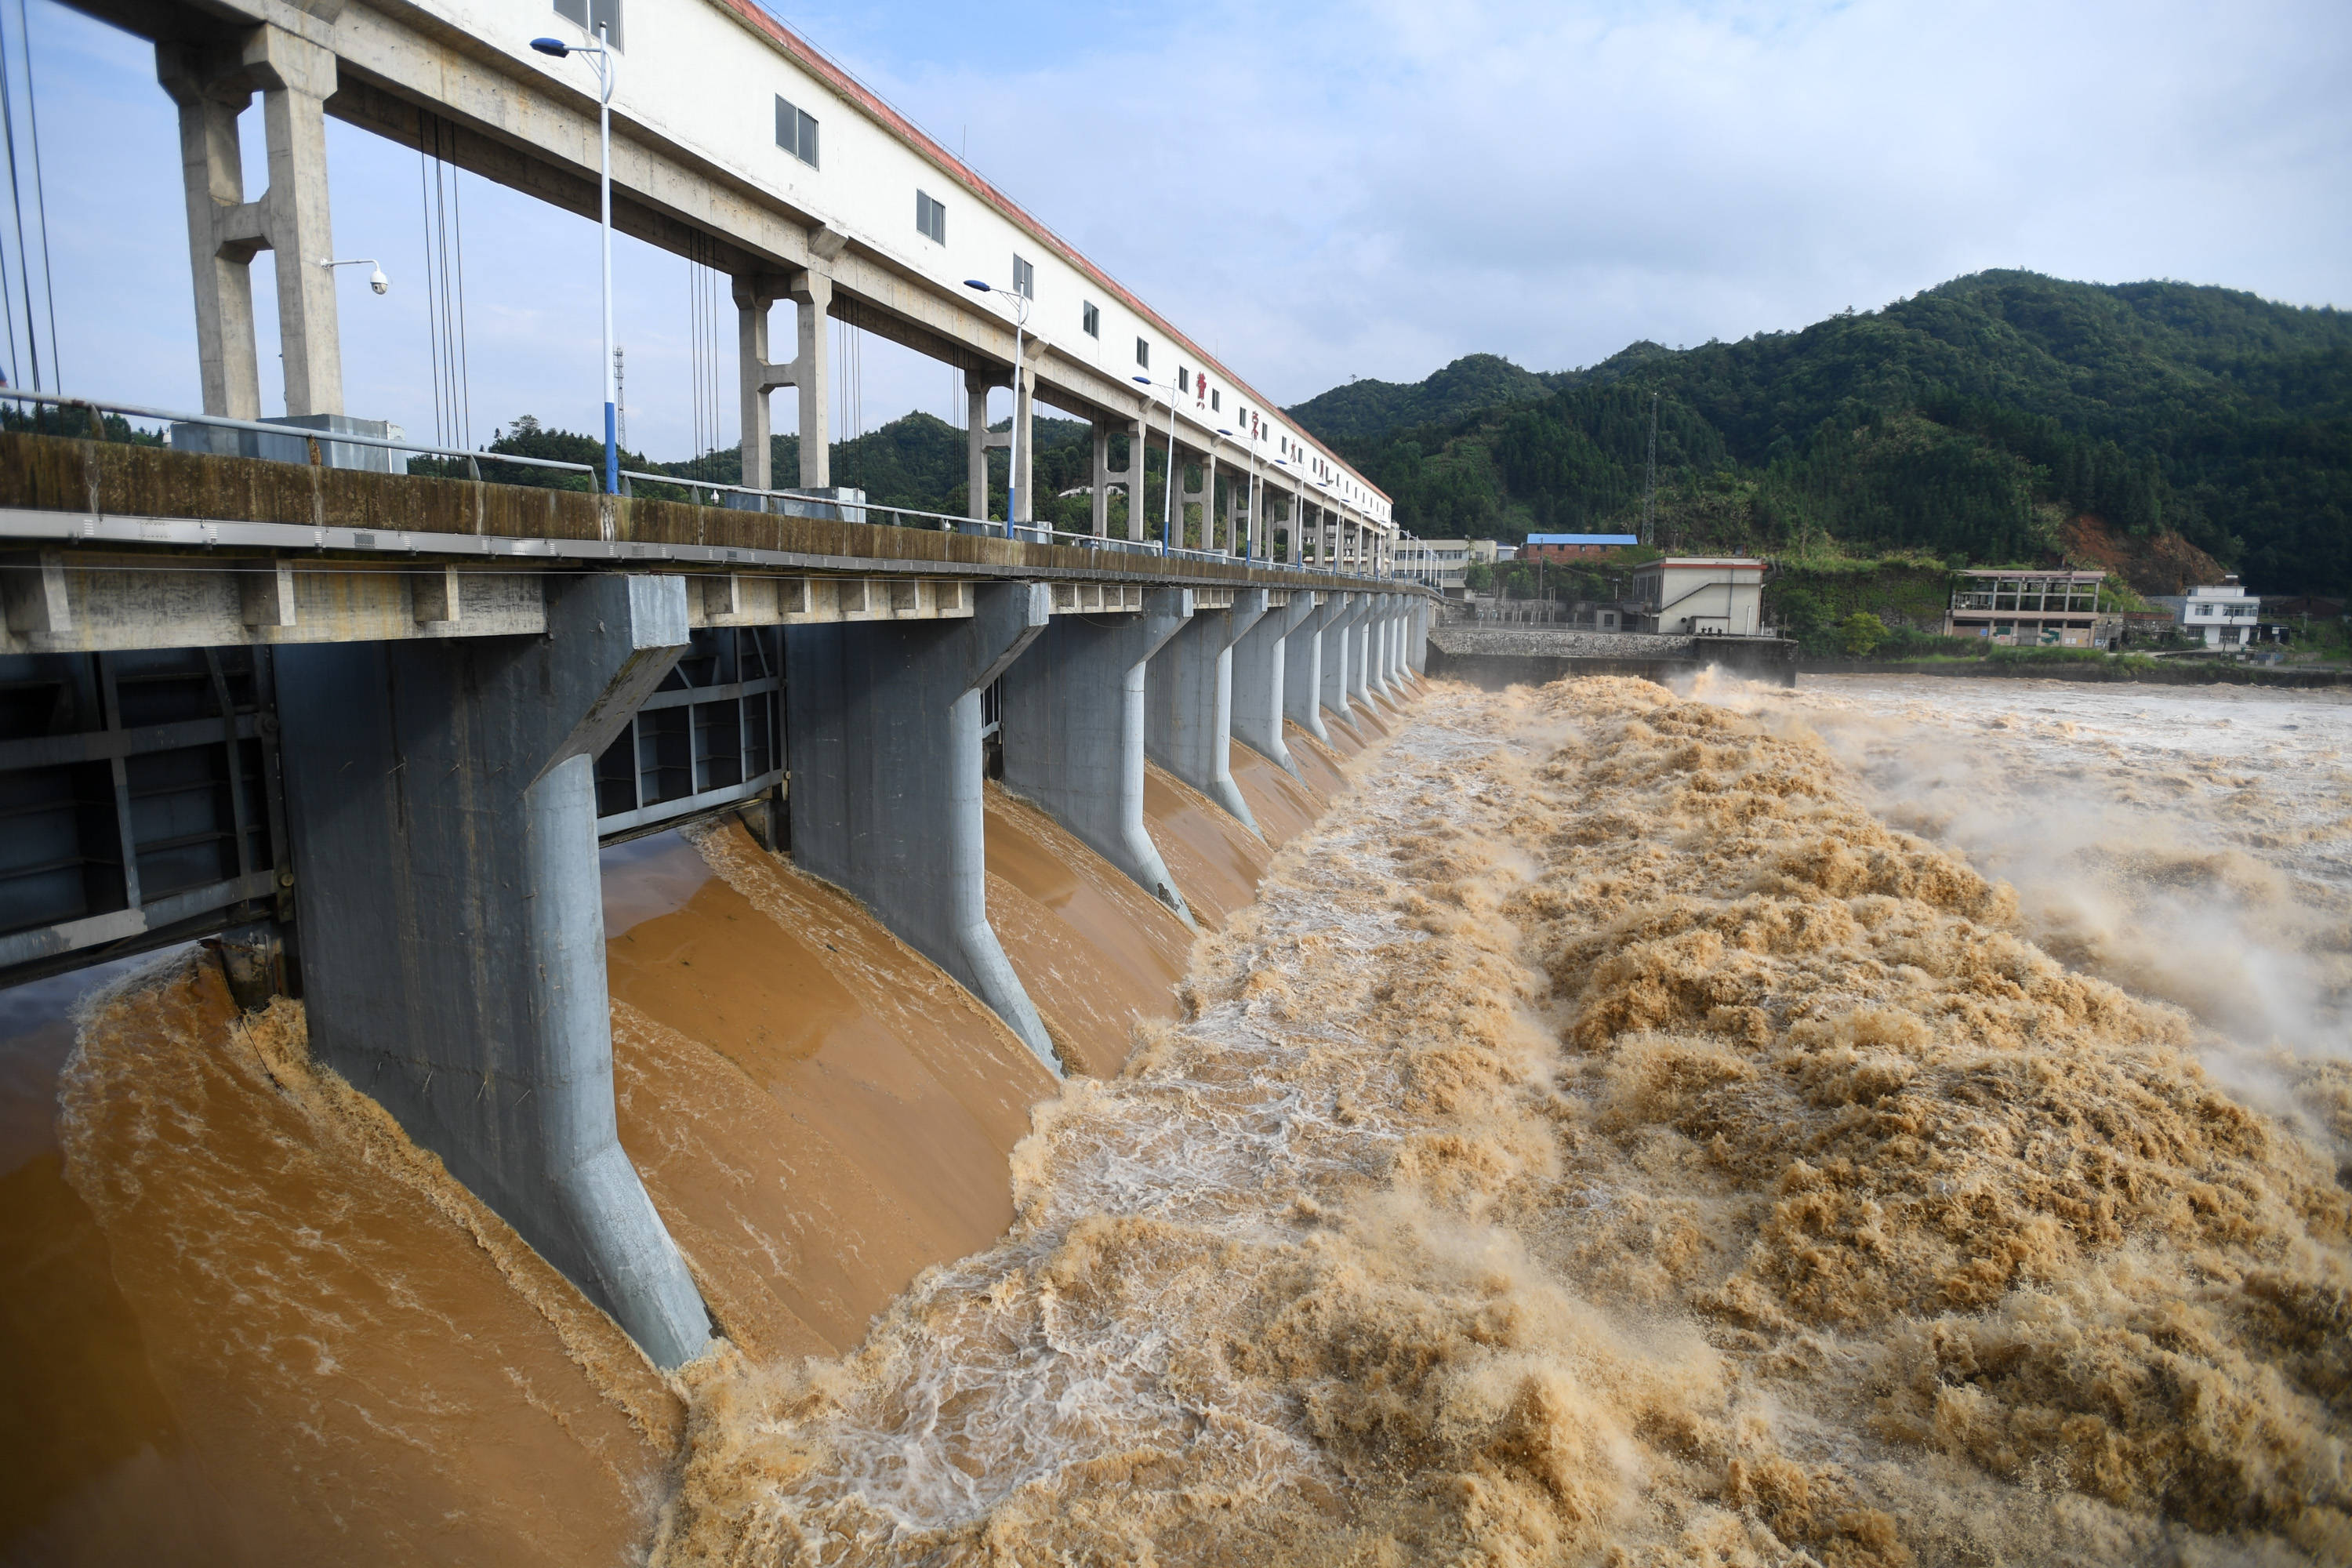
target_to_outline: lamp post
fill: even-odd
[[[616,414],[617,397],[613,345],[612,224],[610,107],[617,71],[605,24],[596,26],[597,42],[592,46],[573,46],[551,37],[531,39],[530,48],[557,59],[577,55],[591,58],[599,83],[601,271],[602,275],[602,359],[604,382],[604,416],[605,493],[618,494]]]
[[[1168,391],[1170,398],[1170,422],[1168,442],[1168,457],[1165,478],[1161,549],[1163,559],[1169,552],[1169,535],[1173,506],[1173,480],[1176,463],[1176,427],[1178,403],[1177,390],[1172,384],[1156,382],[1148,376],[1137,374],[1131,380],[1147,387],[1160,387]]]
[[[1017,290],[999,288],[976,279],[965,279],[965,286],[980,293],[1002,295],[1013,302],[1015,338],[1012,384],[1013,404],[1008,448],[1008,481],[1006,538],[1013,538],[1020,476],[1020,444],[1022,430],[1022,389],[1023,336],[1030,300]]]

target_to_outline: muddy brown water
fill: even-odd
[[[0,993],[0,1563],[625,1563],[644,1551],[683,1428],[681,1399],[620,1334],[362,1099],[306,1063],[299,1005],[241,1020],[208,957],[193,947]],[[730,1340],[763,1359],[840,1353],[924,1268],[988,1247],[1013,1217],[1007,1163],[1052,1080],[994,1017],[835,890],[764,853],[736,825],[653,837],[606,853],[604,888],[620,1133]],[[985,805],[991,919],[1069,1067],[1099,1077],[1118,1073],[1142,1023],[1172,1018],[1194,939],[1177,918],[1033,806],[991,784]],[[1155,769],[1147,811],[1194,904],[1214,923],[1246,903],[1272,852],[1307,829],[1345,783],[1325,752],[1302,755],[1305,784],[1237,745],[1234,770],[1271,844]]]

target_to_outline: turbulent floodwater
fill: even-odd
[[[2345,707],[2195,696],[2136,721],[2102,691],[1845,686],[1793,695],[1591,681],[1496,697],[1447,689],[1401,729],[1312,841],[1276,862],[1257,902],[1194,955],[1187,1008],[1116,1082],[1074,1085],[1015,1152],[1016,1226],[998,1247],[926,1275],[848,1358],[793,1363],[725,1357],[691,1373],[688,1460],[656,1554],[681,1563],[2339,1563],[2352,1559],[2345,1441],[2352,1432],[2352,1281],[2343,1159],[2352,1089],[2341,1047]],[[2213,744],[2214,706],[2254,742]]]
[[[1872,679],[1783,690],[1601,680],[1492,695],[1447,687],[1303,760],[1311,792],[1237,749],[1234,772],[1279,855],[1156,771],[1146,798],[1154,835],[1210,933],[1198,941],[1045,818],[991,788],[991,914],[1077,1078],[1057,1095],[1011,1035],[843,900],[727,829],[613,851],[606,881],[621,1133],[733,1346],[667,1380],[364,1100],[305,1061],[298,1005],[241,1022],[199,956],[164,960],[87,1004],[70,1062],[52,1010],[0,1052],[10,1192],[0,1389],[16,1412],[0,1487],[0,1561],[786,1563],[2334,1563],[2352,1561],[2352,707],[2331,696]]]

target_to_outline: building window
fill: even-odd
[[[1221,405],[1221,390],[1212,389],[1210,395],[1210,403],[1212,411],[1217,411]]]
[[[1034,265],[1016,255],[1013,258],[1013,289],[1020,296],[1034,300],[1035,296]]]
[[[1180,392],[1187,392],[1191,391],[1190,374],[1188,367],[1179,365],[1177,372],[1177,384]]]
[[[775,98],[775,134],[777,145],[813,167],[819,166],[818,121],[812,116],[779,96]]]
[[[623,48],[622,0],[554,0],[554,12],[580,26],[593,38],[600,26],[608,29],[607,40],[616,51]]]
[[[1100,335],[1100,316],[1098,308],[1091,302],[1082,302],[1082,329],[1086,334],[1098,339]]]
[[[1139,369],[1150,370],[1150,348],[1147,339],[1139,337],[1136,341],[1136,362]]]
[[[945,246],[946,216],[944,205],[919,190],[917,194],[916,214],[918,230],[934,242]]]

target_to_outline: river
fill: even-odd
[[[17,1205],[5,1363],[26,1450],[0,1541],[8,1561],[683,1563],[2345,1562],[2352,1273],[2341,1159],[2352,1141],[2352,1076],[2344,1060],[2352,710],[2314,696],[1868,678],[1780,692],[1705,681],[1687,694],[1616,679],[1495,695],[1440,688],[1364,751],[1314,755],[1313,794],[1257,763],[1242,781],[1277,851],[1155,774],[1153,827],[1208,932],[1197,941],[1019,801],[990,792],[991,910],[1067,1059],[1087,1071],[1056,1093],[1007,1033],[847,904],[724,829],[608,851],[608,917],[623,1135],[731,1341],[667,1381],[356,1095],[303,1060],[297,1005],[239,1023],[200,958],[160,960],[89,996],[69,1061],[51,997],[2,1050]]]

